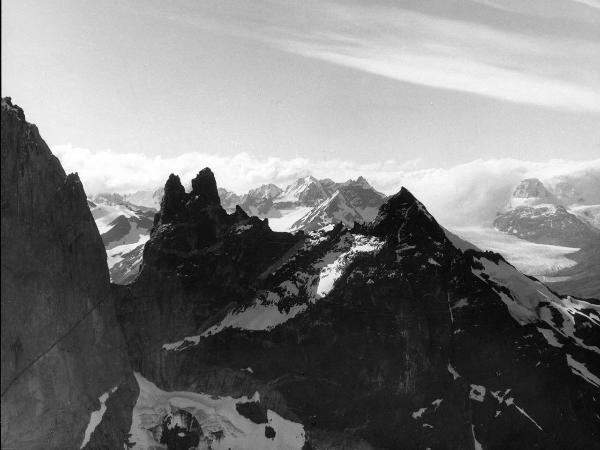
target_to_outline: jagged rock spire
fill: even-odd
[[[171,173],[165,185],[163,198],[161,202],[161,208],[160,217],[163,222],[168,222],[180,217],[184,212],[187,195],[183,186],[181,183],[179,176],[172,174]]]
[[[218,193],[217,184],[213,173],[210,168],[207,167],[202,169],[192,181],[192,190],[191,195],[195,202],[201,206],[220,205],[220,199]]]

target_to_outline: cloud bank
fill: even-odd
[[[569,176],[587,180],[584,193],[591,203],[600,203],[600,159],[589,161],[576,161],[554,160],[546,162],[535,162],[510,159],[476,160],[449,168],[423,168],[418,160],[400,162],[392,160],[366,164],[338,159],[316,161],[303,158],[285,159],[272,157],[261,159],[242,152],[232,156],[191,153],[170,157],[152,157],[139,153],[118,153],[110,150],[96,151],[64,145],[51,148],[67,172],[78,172],[88,195],[104,192],[130,193],[139,190],[153,190],[163,185],[170,173],[178,174],[184,183],[189,183],[199,170],[208,166],[214,171],[219,186],[241,194],[264,183],[274,183],[283,187],[300,177],[310,174],[318,178],[330,178],[340,182],[363,175],[377,189],[387,194],[394,194],[404,185],[421,200],[440,222],[446,225],[466,225],[486,223],[492,220],[496,212],[503,207],[516,183],[526,177],[537,177],[551,183],[561,177]]]

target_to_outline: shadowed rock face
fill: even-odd
[[[167,183],[173,185],[177,213],[166,221],[161,213],[145,250],[141,275],[132,285],[115,288],[119,297],[119,317],[128,342],[133,367],[164,390],[201,392],[213,395],[240,397],[260,392],[260,401],[252,406],[254,418],[271,409],[286,419],[302,423],[314,448],[476,448],[476,441],[486,448],[584,448],[595,445],[598,435],[594,413],[598,406],[597,388],[570,369],[569,358],[584,362],[591,369],[598,364],[593,335],[599,324],[593,318],[598,305],[577,302],[574,332],[566,331],[563,300],[555,296],[541,284],[518,273],[498,255],[456,248],[424,206],[406,189],[389,198],[372,224],[355,226],[351,231],[339,226],[305,234],[272,233],[266,222],[237,211],[229,215],[209,200],[194,204],[192,192],[182,196],[173,175]]]
[[[2,140],[1,144],[2,188],[2,448],[79,448],[92,411],[100,409],[99,396],[114,389],[110,402],[115,402],[128,378],[129,368],[121,332],[116,323],[103,244],[91,215],[81,183],[76,174],[67,175],[40,136],[36,127],[26,122],[22,109],[3,98],[2,103]],[[104,445],[120,448],[127,425],[120,420],[103,440]]]

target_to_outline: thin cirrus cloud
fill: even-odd
[[[439,18],[395,8],[362,8],[353,10],[337,6],[329,8],[331,14],[341,20],[359,24],[359,36],[345,35],[338,30],[328,38],[328,33],[318,33],[315,39],[283,39],[276,41],[285,50],[405,82],[481,95],[507,101],[575,111],[600,111],[600,45],[594,42],[556,37],[534,37],[522,33],[506,32],[478,24]]]
[[[244,153],[228,156],[197,153],[187,153],[177,156],[153,157],[140,153],[120,153],[109,150],[95,151],[62,144],[51,148],[68,172],[78,172],[88,194],[93,195],[102,192],[130,193],[139,190],[154,190],[163,185],[170,172],[178,174],[186,185],[206,165],[212,169],[220,186],[240,194],[263,184],[273,183],[284,187],[298,178],[309,174],[319,178],[334,178],[335,182],[363,176],[377,189],[387,194],[394,194],[404,185],[421,200],[440,222],[446,225],[467,225],[489,222],[504,205],[514,186],[523,178],[536,177],[550,183],[571,175],[583,182],[577,187],[588,202],[600,203],[600,191],[597,184],[600,179],[600,159],[589,161],[554,160],[545,162],[536,162],[508,159],[475,160],[448,168],[423,168],[420,160],[402,161],[389,160],[368,164],[359,164],[353,161],[334,159],[317,161],[304,158],[285,159],[276,157],[260,158]]]
[[[600,112],[600,44],[594,40],[564,36],[560,32],[531,34],[526,30],[501,30],[488,24],[415,11],[396,6],[366,5],[353,2],[310,2],[310,9],[294,3],[277,4],[267,2],[270,8],[224,8],[217,15],[211,8],[182,15],[171,13],[168,18],[193,26],[256,40],[284,51],[404,82],[483,96],[506,101],[572,111]],[[576,0],[572,2],[598,7],[595,0]]]

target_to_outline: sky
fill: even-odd
[[[21,106],[68,171],[78,171],[88,192],[130,191],[160,186],[170,171],[188,178],[205,166],[212,166],[220,185],[240,193],[269,180],[282,184],[307,173],[338,179],[364,174],[376,187],[388,194],[430,172],[464,174],[466,170],[492,171],[505,181],[540,168],[581,167],[600,158],[600,0],[381,0],[357,1],[183,0],[134,2],[111,0],[3,0],[2,5],[2,94]]]

